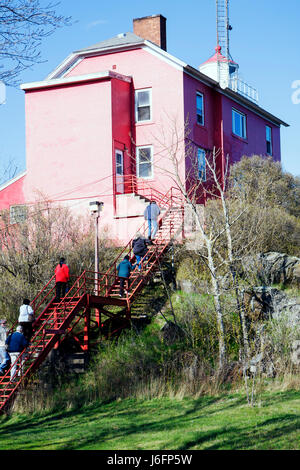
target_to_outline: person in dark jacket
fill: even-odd
[[[148,206],[146,208],[144,212],[144,219],[147,220],[148,224],[148,238],[149,240],[154,239],[158,229],[158,217],[160,214],[160,210],[157,204],[156,205],[156,201],[152,200]]]
[[[141,270],[141,261],[147,253],[148,249],[147,243],[145,238],[139,233],[137,233],[132,243],[132,246],[133,252],[136,258],[136,266],[137,264],[139,270]]]
[[[59,263],[55,269],[56,292],[56,297],[54,301],[59,302],[61,297],[65,297],[66,294],[67,284],[70,278],[68,266],[65,263],[65,258],[61,257]]]
[[[123,297],[124,293],[125,280],[126,282],[127,280],[127,292],[129,292],[130,285],[129,284],[129,278],[130,274],[133,269],[133,267],[129,260],[129,256],[127,254],[122,261],[121,261],[117,267],[117,272],[119,277],[120,285],[120,294],[119,292],[120,297]]]
[[[23,330],[20,325],[16,327],[16,331],[7,337],[6,342],[7,348],[11,361],[12,365],[11,372],[11,380],[14,380],[17,371],[18,359],[21,352],[27,347],[29,343],[23,334]],[[22,364],[24,360],[24,357],[22,357],[21,362],[19,369],[18,375],[22,375]]]

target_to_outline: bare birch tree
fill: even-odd
[[[224,306],[222,302],[222,295],[221,278],[218,272],[218,264],[216,261],[216,256],[215,243],[220,234],[215,232],[214,228],[214,224],[208,225],[203,215],[199,210],[197,202],[199,197],[203,196],[203,175],[198,180],[198,171],[195,166],[195,147],[189,137],[190,133],[188,119],[183,128],[179,129],[176,121],[173,121],[165,134],[162,130],[162,138],[157,140],[158,145],[161,150],[159,155],[156,159],[156,171],[168,176],[179,190],[182,196],[185,205],[189,208],[195,219],[196,226],[201,238],[202,244],[202,248],[199,253],[209,269],[218,330],[219,346],[219,370],[222,371],[225,367],[227,362],[226,339],[226,335],[224,321]],[[220,152],[215,152],[213,156],[216,160]],[[186,165],[190,169],[186,173]]]
[[[215,148],[210,152],[201,153],[202,162],[199,161],[198,147],[191,138],[191,129],[188,118],[181,130],[175,120],[171,121],[168,130],[162,130],[161,138],[156,139],[160,151],[155,160],[156,171],[169,176],[182,195],[185,207],[191,214],[194,219],[200,245],[197,249],[198,253],[208,268],[210,274],[211,290],[213,297],[218,329],[219,347],[219,369],[226,367],[227,359],[225,321],[226,310],[225,301],[225,296],[232,289],[236,304],[236,308],[240,318],[241,336],[241,344],[244,358],[249,358],[250,350],[243,299],[243,289],[239,285],[237,274],[237,265],[241,258],[247,254],[257,235],[256,230],[264,208],[253,224],[247,226],[247,215],[250,207],[246,205],[242,193],[239,198],[238,191],[231,197],[229,182],[229,158],[224,156],[221,151]],[[248,233],[247,237],[239,232],[244,223],[244,228]]]
[[[285,220],[291,225],[291,219],[297,212],[297,201],[299,201],[299,180],[287,175],[283,177],[280,166],[269,159],[260,157],[245,157],[239,164],[229,167],[229,156],[223,155],[222,151],[215,148],[211,151],[200,152],[202,163],[199,159],[198,146],[193,140],[189,118],[183,123],[168,116],[162,120],[160,135],[149,135],[148,140],[153,142],[155,150],[154,161],[154,170],[157,177],[163,176],[162,180],[170,179],[170,183],[176,187],[181,195],[185,210],[192,215],[197,235],[198,245],[194,244],[194,248],[207,267],[210,275],[211,291],[213,296],[219,337],[219,369],[223,368],[227,361],[225,321],[227,313],[226,304],[229,292],[233,296],[236,311],[240,319],[240,345],[243,359],[247,362],[251,353],[244,299],[245,284],[255,282],[255,276],[247,271],[247,258],[264,247],[268,225],[275,234],[275,224],[270,218],[270,207],[275,204],[277,210],[289,201],[290,212]],[[238,276],[242,271],[244,278]],[[293,226],[299,223],[295,220]],[[236,166],[236,171],[231,170]]]

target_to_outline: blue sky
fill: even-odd
[[[258,89],[260,105],[289,124],[289,128],[282,128],[281,133],[282,162],[284,170],[295,175],[300,175],[300,103],[292,99],[293,95],[300,98],[300,67],[299,34],[300,0],[230,0],[230,22],[233,27],[230,38],[230,49],[233,59],[239,63],[241,76],[250,84]],[[167,19],[167,48],[168,52],[196,68],[213,54],[216,43],[216,13],[215,0],[159,0],[143,1],[131,0],[127,2],[119,0],[108,1],[94,0],[62,0],[56,12],[73,17],[74,25],[57,30],[52,36],[45,39],[41,48],[43,58],[46,62],[37,65],[23,73],[21,79],[23,83],[42,80],[71,52],[112,37],[122,32],[132,31],[132,19],[153,14],[163,14]],[[11,160],[17,167],[17,174],[26,169],[25,143],[24,91],[8,87],[6,104],[0,106],[0,123],[1,151],[0,172]],[[298,90],[292,88],[292,83],[299,81]],[[46,5],[48,1],[41,0],[41,4]]]

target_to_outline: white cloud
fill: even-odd
[[[88,23],[87,28],[88,29],[94,28],[95,27],[99,25],[107,24],[108,22],[107,20],[99,19],[97,20],[96,20],[92,22]]]

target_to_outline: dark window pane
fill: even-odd
[[[123,169],[122,165],[118,165],[117,167],[116,165],[116,174],[119,175],[123,175]]]
[[[197,107],[197,123],[202,124],[203,124],[204,119],[203,118],[203,96],[197,94],[197,101],[196,99]]]
[[[138,92],[138,107],[142,106],[146,106],[150,105],[150,92],[148,91],[140,91],[142,92]]]
[[[139,107],[138,110],[138,121],[141,121],[150,120],[150,106],[145,106],[143,107]]]
[[[240,117],[236,112],[235,115],[235,133],[240,136],[241,136],[241,121]]]
[[[149,147],[145,148],[139,149],[138,156],[138,175],[145,178],[153,176],[152,175],[152,158],[151,149],[152,148]]]
[[[202,125],[203,123],[203,117],[201,113],[200,115],[197,111],[197,123]]]
[[[139,159],[140,163],[147,163],[151,162],[151,149],[149,148],[143,148],[145,149],[140,149],[139,154]]]
[[[20,223],[26,220],[27,218],[27,207],[23,205],[24,206],[20,205],[21,206],[15,205],[17,206],[10,206],[10,222],[11,224]]]
[[[232,129],[234,134],[239,136],[243,138],[246,138],[246,116],[234,110],[232,112],[233,129]]]
[[[267,126],[266,127],[266,137],[267,153],[270,155],[272,155],[272,131],[271,127]]]
[[[205,158],[206,154],[204,150],[202,149],[198,149],[198,178],[203,181],[207,180],[206,179],[206,162]]]
[[[139,176],[143,178],[151,177],[152,173],[152,168],[151,163],[147,163],[147,164],[144,163],[139,165]]]

